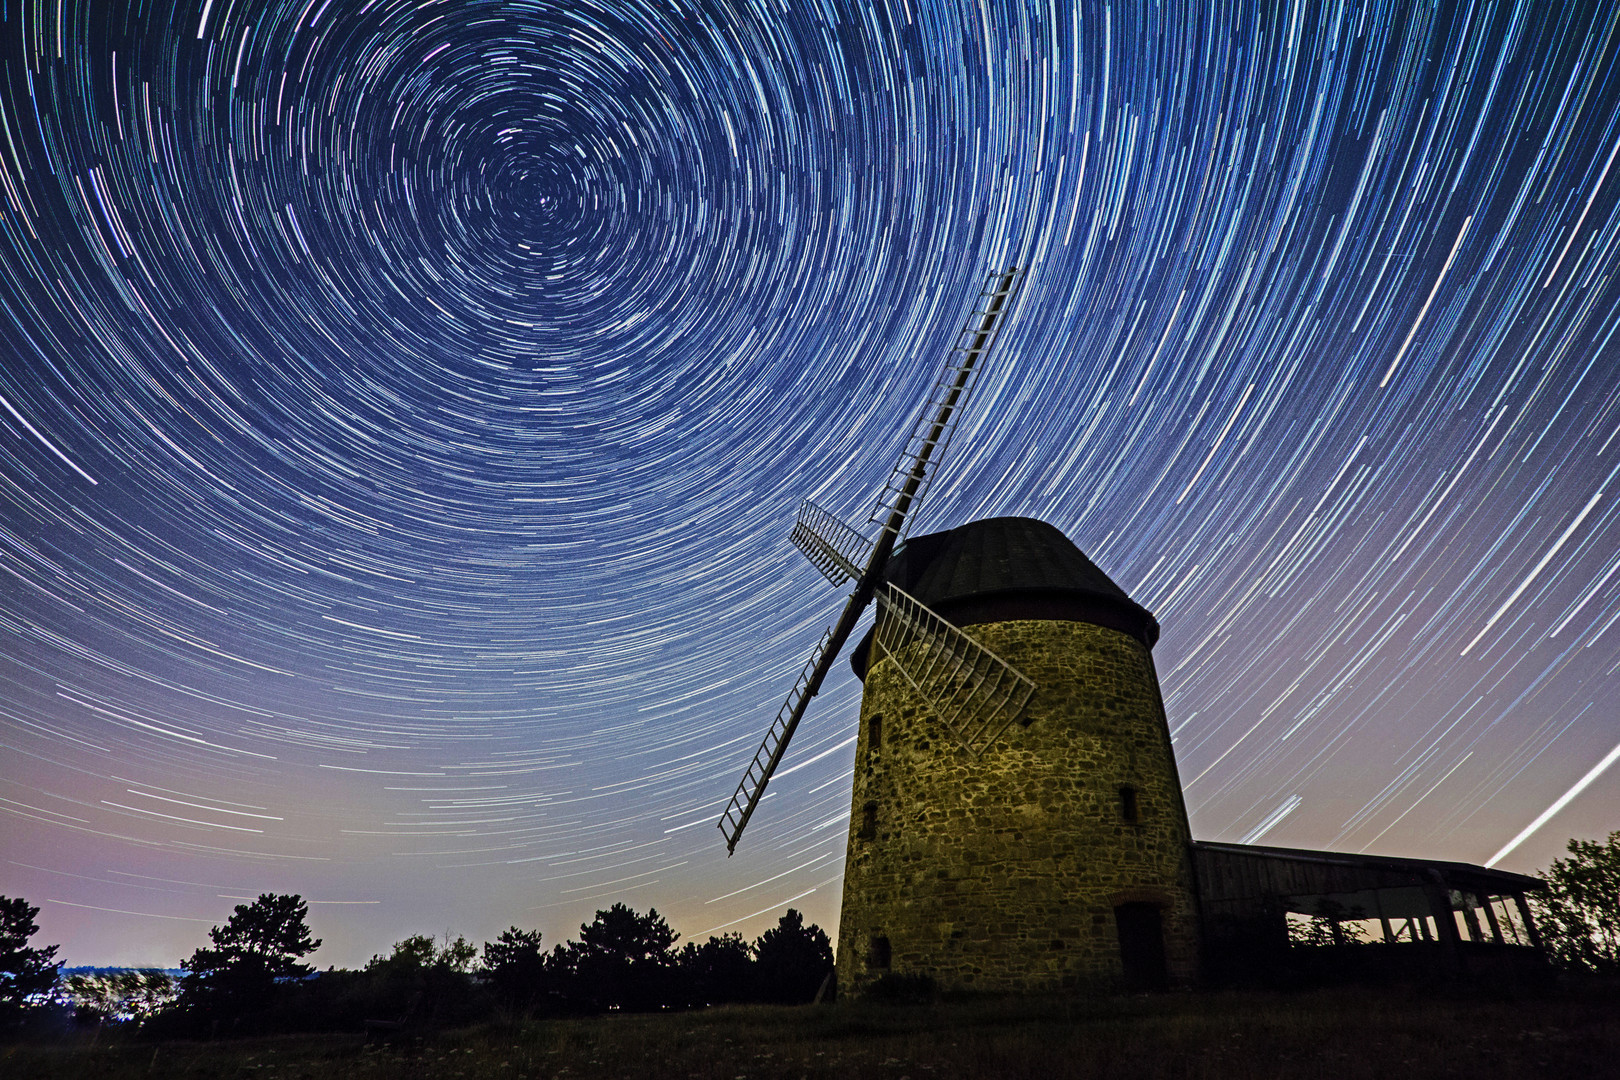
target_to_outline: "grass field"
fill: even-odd
[[[1002,1000],[920,1006],[738,1007],[686,1013],[517,1022],[368,1043],[359,1035],[290,1036],[205,1043],[160,1043],[82,1033],[60,1042],[0,1047],[0,1076],[31,1080],[94,1080],[98,1078],[239,1078],[243,1080],[360,1080],[672,1078],[699,1080],[784,1077],[919,1080],[939,1078],[1292,1078],[1455,1077],[1459,1078],[1548,1077],[1564,1080],[1620,1077],[1620,994],[1546,992],[1503,1001],[1460,990],[1340,990],[1291,993],[1178,994],[1135,998]]]

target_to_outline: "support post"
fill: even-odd
[[[1442,948],[1443,966],[1452,973],[1461,974],[1463,970],[1463,960],[1460,947],[1460,937],[1450,899],[1450,888],[1438,871],[1431,869],[1432,883],[1425,888]]]
[[[1532,947],[1544,952],[1545,946],[1523,893],[1514,893],[1514,900]]]
[[[1499,945],[1507,943],[1493,908],[1491,896],[1480,894],[1482,905],[1494,942]]]
[[[1472,943],[1483,943],[1484,937],[1475,909],[1475,905],[1478,900],[1478,895],[1470,891],[1460,893],[1462,899],[1461,908],[1466,926]]]

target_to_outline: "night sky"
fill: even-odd
[[[409,934],[539,928],[553,945],[614,900],[659,909],[686,938],[765,929],[788,905],[836,928],[859,685],[840,662],[732,859],[714,823],[806,655],[843,600],[786,541],[802,496],[862,524],[987,270],[1027,264],[1027,284],[912,532],[1008,513],[1051,520],[1164,624],[1156,655],[1195,836],[1487,862],[1596,769],[1596,779],[1498,865],[1544,868],[1566,840],[1620,827],[1616,703],[1620,640],[1620,4],[885,3],[528,2],[9,0],[0,9],[0,893],[26,896],[69,963],[174,964],[254,894],[297,891],[310,901],[318,964],[357,965]]]

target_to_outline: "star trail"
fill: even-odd
[[[1615,828],[1620,572],[1620,7],[1610,4],[816,2],[211,0],[191,5],[10,0],[0,10],[0,892],[28,897],[69,963],[175,963],[245,896],[303,893],[325,964],[356,965],[408,934],[540,928],[554,944],[611,901],[658,907],[685,936],[764,929],[790,904],[836,927],[859,684],[839,665],[731,860],[713,824],[807,653],[841,600],[785,540],[802,496],[863,522],[988,267],[1028,265],[1022,296],[913,532],[1009,513],[1054,522],[1164,624],[1156,658],[1196,836],[1543,867],[1569,838]]]

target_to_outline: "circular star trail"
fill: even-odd
[[[173,963],[244,895],[302,892],[330,963],[354,964],[410,933],[540,927],[555,942],[610,901],[659,907],[685,935],[764,928],[789,904],[836,926],[858,683],[843,669],[817,701],[736,856],[728,861],[713,823],[799,666],[841,600],[785,541],[802,496],[863,522],[987,269],[1027,265],[1026,288],[913,532],[1004,513],[1054,522],[1165,625],[1156,656],[1197,835],[1485,862],[1608,758],[1620,640],[1620,216],[1620,12],[1611,5],[754,3],[209,1],[177,8],[23,0],[0,18],[0,572],[0,880],[33,902],[70,962]],[[1543,866],[1566,836],[1610,829],[1616,777],[1600,774],[1506,861]]]

